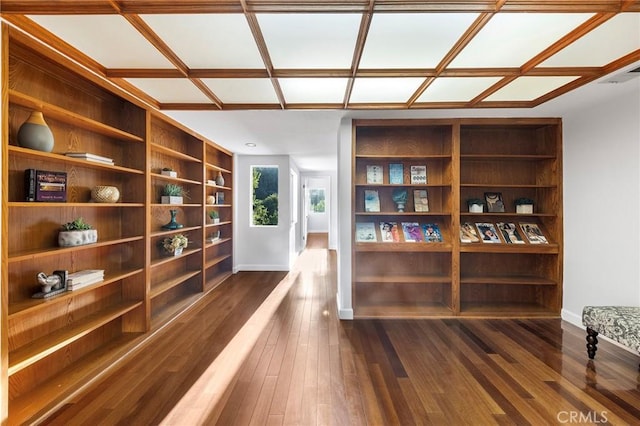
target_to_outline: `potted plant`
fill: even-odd
[[[175,256],[182,254],[184,248],[188,247],[188,241],[187,237],[182,234],[176,234],[172,236],[165,238],[162,243],[163,247],[166,252]]]
[[[514,201],[514,202],[516,210],[516,213],[521,214],[532,214],[533,212],[533,206],[534,202],[532,199],[526,198],[519,198]]]
[[[164,186],[161,197],[161,204],[182,204],[184,199],[186,196],[186,190],[180,185],[172,183],[169,183]]]
[[[165,167],[161,169],[161,174],[167,176],[175,178],[177,177],[177,172],[172,169],[173,168],[167,167]]]
[[[98,238],[97,231],[89,224],[84,221],[81,216],[73,221],[64,224],[58,235],[58,244],[62,247],[68,247],[96,243]]]
[[[208,212],[208,216],[212,221],[214,223],[219,223],[220,220],[218,211],[214,210],[212,210]]]
[[[468,210],[471,213],[482,213],[484,210],[484,200],[480,199],[474,199],[476,198],[467,200]]]

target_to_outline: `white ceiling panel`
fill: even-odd
[[[544,13],[502,13],[494,16],[451,63],[449,67],[458,68],[495,67],[519,67],[592,16],[591,14],[576,14],[566,13],[560,14]]]
[[[208,98],[188,79],[158,78],[127,78],[126,80],[161,103],[211,103],[212,101]]]
[[[376,14],[372,19],[359,67],[362,68],[435,68],[447,53],[476,18],[478,14],[452,13],[435,13],[431,14],[402,13],[398,14]]]
[[[207,78],[202,80],[215,94],[223,103],[279,103],[276,93],[270,79],[266,78],[231,78],[227,79],[219,78]]]
[[[442,77],[436,79],[425,91],[418,99],[417,102],[453,102],[470,101],[492,85],[499,81],[502,77],[460,77],[452,78]]]
[[[179,19],[174,15],[146,15],[142,17],[150,26],[186,64],[190,68],[264,68],[263,62],[244,14],[191,14],[189,15],[180,15]]]
[[[279,83],[285,99],[287,103],[342,103],[344,98],[347,83],[349,79],[343,78],[280,78]]]
[[[603,66],[632,51],[640,49],[640,13],[628,13],[617,15],[545,61],[540,66],[558,67],[563,66]]]
[[[532,77],[521,77],[516,79],[512,82],[483,100],[487,101],[531,101],[574,80],[579,77],[568,76],[546,77],[530,76]]]
[[[31,19],[66,42],[107,68],[174,68],[170,62],[120,15],[29,15]]]
[[[354,82],[350,100],[349,103],[378,103],[389,102],[394,103],[398,102],[405,103],[424,81],[424,78],[356,78]]]
[[[257,18],[274,67],[278,69],[313,68],[350,68],[352,61],[361,19],[361,14],[258,14]]]

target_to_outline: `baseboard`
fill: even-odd
[[[584,329],[585,328],[582,324],[582,318],[581,314],[579,315],[565,309],[562,309],[561,314],[561,318],[566,321],[572,324]]]
[[[339,295],[337,293],[336,297],[337,311],[339,319],[344,320],[353,320],[354,318],[353,309],[351,308],[342,308],[340,305],[339,299]]]
[[[287,265],[270,265],[272,264],[264,265],[256,265],[250,264],[248,265],[237,265],[234,269],[234,273],[242,271],[283,271],[287,272],[292,269]]]

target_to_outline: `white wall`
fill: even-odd
[[[582,308],[586,305],[640,305],[640,78],[610,88],[616,91],[616,96],[576,110],[567,111],[563,118],[564,138],[564,239],[564,289],[563,318],[580,326]]]
[[[290,193],[290,161],[289,156],[243,156],[237,155],[234,159],[234,250],[234,272],[245,270],[270,271],[286,271],[290,269],[290,253],[292,249],[290,242],[291,214]],[[278,166],[279,170],[278,188],[279,194],[279,222],[278,226],[255,227],[249,226],[252,212],[251,166]]]
[[[338,231],[340,238],[337,256],[337,266],[338,270],[337,281],[337,306],[339,319],[353,319],[353,313],[351,287],[352,282],[351,263],[352,250],[351,237],[352,233],[351,214],[352,188],[351,160],[352,150],[352,119],[345,118],[340,123],[338,139],[338,177],[339,182],[337,196],[339,210],[337,215]]]
[[[326,208],[324,213],[315,213],[309,210],[308,232],[322,232],[329,233],[329,228],[330,210],[331,204],[330,196],[331,186],[330,177],[326,176],[312,177],[314,176],[305,175],[306,179],[306,184],[308,193],[313,189],[324,189],[325,193],[325,206]]]

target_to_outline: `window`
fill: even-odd
[[[255,226],[273,226],[278,225],[278,166],[251,166],[252,176],[252,204],[253,208],[251,225]]]
[[[325,189],[309,189],[310,211],[312,213],[325,213]]]

